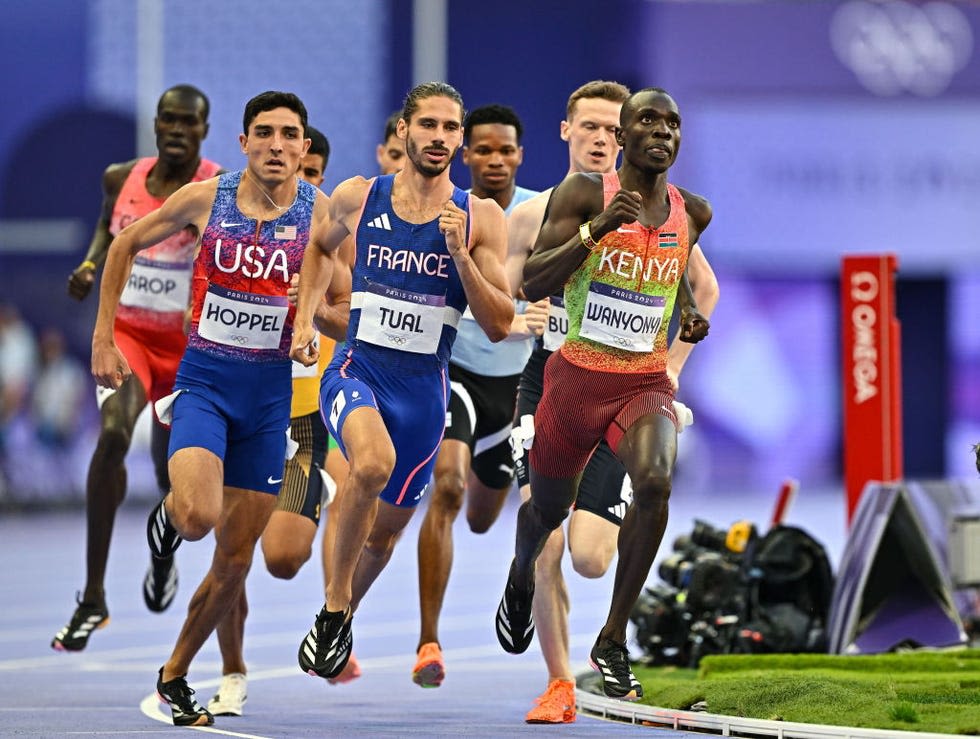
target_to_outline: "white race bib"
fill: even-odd
[[[664,296],[648,295],[598,282],[591,282],[579,333],[581,337],[615,348],[640,353],[653,351],[654,340],[662,324],[666,300]]]
[[[435,354],[438,349],[446,314],[446,296],[425,295],[398,288],[389,287],[376,283],[369,283],[364,291],[356,339],[392,349],[422,354]]]
[[[549,314],[544,332],[542,336],[543,348],[552,352],[558,350],[566,339],[569,324],[568,317],[563,298],[552,295],[549,299]]]
[[[120,299],[121,305],[159,312],[182,312],[187,308],[190,286],[190,272],[188,264],[158,262],[137,258]]]
[[[279,348],[288,311],[288,302],[285,296],[262,295],[233,290],[211,285],[206,294],[197,332],[201,337],[219,344],[252,349],[274,349]]]

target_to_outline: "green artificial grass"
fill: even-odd
[[[634,665],[634,672],[645,688],[642,703],[667,708],[690,710],[695,704],[710,713],[782,721],[910,731],[980,735],[980,649],[855,656],[819,655],[715,655],[702,658],[699,670]]]

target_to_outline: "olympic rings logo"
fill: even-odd
[[[862,85],[872,93],[883,96],[893,96],[905,92],[926,97],[938,95],[948,87],[954,75],[966,66],[973,53],[973,33],[969,21],[960,9],[948,2],[936,0],[919,5],[903,0],[887,0],[880,2],[865,0],[851,0],[838,8],[831,20],[830,37],[832,47],[839,60],[854,73]]]
[[[397,346],[402,346],[406,343],[408,339],[407,337],[386,333],[386,337],[388,338],[389,342]]]
[[[623,347],[632,347],[634,344],[633,340],[627,337],[615,336],[612,337],[614,342]]]
[[[230,335],[228,338],[232,341],[237,343],[238,345],[243,346],[248,343],[248,337],[241,335]]]

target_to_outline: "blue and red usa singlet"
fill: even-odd
[[[201,237],[200,251],[194,265],[192,284],[192,318],[188,347],[214,355],[255,362],[288,360],[295,308],[288,303],[286,293],[291,275],[299,272],[311,224],[317,188],[299,179],[296,200],[283,214],[271,221],[257,221],[244,215],[237,207],[237,193],[242,171],[221,175],[209,222]]]

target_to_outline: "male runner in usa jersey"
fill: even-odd
[[[239,142],[248,162],[243,170],[181,188],[159,209],[121,232],[112,245],[106,265],[93,341],[92,372],[101,386],[117,387],[131,370],[112,339],[111,325],[134,256],[142,249],[191,224],[202,234],[193,272],[191,329],[172,395],[156,405],[160,417],[172,416],[169,470],[173,488],[149,518],[148,539],[153,556],[170,556],[182,539],[199,540],[214,529],[216,543],[211,568],[189,604],[188,614],[171,656],[160,670],[156,691],[170,705],[174,724],[196,726],[213,724],[213,716],[196,702],[185,678],[193,657],[237,598],[251,563],[255,545],[276,503],[283,476],[291,390],[290,348],[294,310],[286,298],[291,279],[299,270],[312,223],[326,214],[327,198],[318,189],[296,178],[297,167],[310,142],[305,136],[306,108],[293,93],[265,92],[247,103]],[[323,254],[329,266],[336,254]]]

